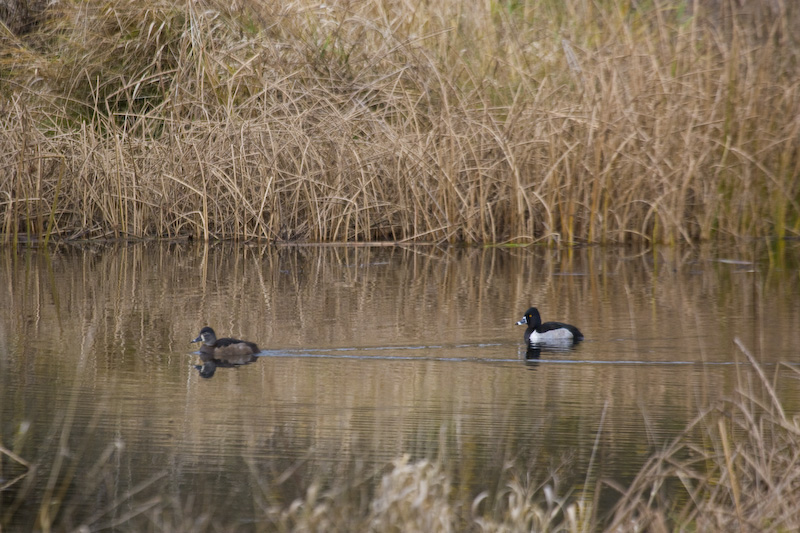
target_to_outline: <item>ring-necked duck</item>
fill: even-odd
[[[202,366],[196,366],[202,378],[211,378],[218,367],[233,367],[251,363],[257,360],[255,354],[259,352],[258,346],[254,343],[231,338],[225,338],[217,339],[214,330],[209,327],[204,327],[197,338],[191,342],[203,342],[199,350]]]
[[[557,322],[550,322],[542,323],[539,312],[535,307],[531,307],[525,313],[521,320],[516,323],[516,325],[527,325],[524,338],[525,343],[529,345],[540,343],[574,341],[578,341],[583,340],[584,336],[575,326],[568,324]]]
[[[199,336],[192,341],[194,343],[199,342],[203,343],[200,348],[200,353],[210,356],[216,359],[222,359],[234,364],[242,364],[251,360],[247,357],[259,352],[258,346],[254,343],[232,338],[217,338],[212,328],[207,326],[201,329]],[[241,358],[243,362],[238,362]]]

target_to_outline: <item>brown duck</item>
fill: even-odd
[[[199,350],[201,360],[203,364],[199,369],[201,377],[212,377],[217,367],[230,367],[247,364],[256,361],[256,355],[260,350],[255,343],[232,338],[217,338],[213,329],[207,326],[201,329],[199,336],[191,342],[203,342]]]

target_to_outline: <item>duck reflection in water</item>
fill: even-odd
[[[202,342],[199,353],[202,364],[196,366],[202,378],[212,378],[218,367],[225,368],[236,367],[257,361],[256,355],[260,350],[255,343],[232,338],[217,338],[213,329],[207,326],[201,329],[199,336],[192,341],[193,343]]]
[[[525,345],[525,361],[538,361],[542,355],[564,353],[573,351],[576,343],[572,342],[568,343],[561,343],[551,342],[547,343],[538,343]]]

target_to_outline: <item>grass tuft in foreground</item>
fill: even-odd
[[[557,498],[552,484],[531,486],[512,475],[507,484],[495,497],[493,506],[485,506],[490,494],[484,491],[469,505],[454,500],[451,481],[441,462],[423,459],[415,462],[404,456],[393,461],[390,470],[381,477],[376,490],[367,507],[357,504],[357,498],[350,497],[341,502],[342,488],[334,488],[328,493],[321,493],[317,484],[310,487],[304,500],[296,500],[287,508],[276,507],[268,511],[269,522],[280,531],[329,531],[333,530],[386,532],[393,531],[422,531],[436,533],[463,531],[506,532],[521,531],[552,531],[575,532],[591,531],[590,507],[583,502],[575,503]]]

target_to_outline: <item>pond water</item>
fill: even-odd
[[[778,363],[796,361],[800,320],[799,242],[771,246],[758,243],[725,249],[517,248],[274,246],[194,243],[62,246],[56,249],[0,249],[0,445],[36,466],[24,478],[0,493],[0,517],[13,527],[30,529],[45,510],[64,527],[109,527],[172,497],[180,508],[205,509],[220,523],[258,524],[266,505],[289,504],[315,482],[328,486],[373,478],[397,457],[440,458],[453,479],[456,494],[468,503],[482,490],[495,490],[511,464],[544,477],[556,466],[564,486],[593,488],[603,479],[625,486],[650,454],[670,441],[705,407],[734,390],[747,363],[734,342],[737,337],[776,379],[778,394],[790,416],[800,404],[800,387]],[[200,377],[198,345],[189,343],[208,324],[220,335],[255,341],[262,349],[256,362],[234,368],[219,368],[210,380]],[[542,349],[536,360],[528,358],[522,340],[524,328],[514,325],[530,305],[537,305],[544,319],[575,323],[587,338],[570,349]],[[0,486],[13,478],[19,465],[3,453]],[[613,490],[600,493],[600,506],[613,503]]]

